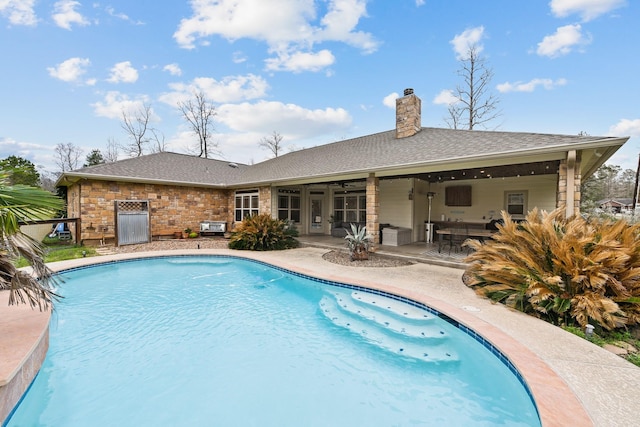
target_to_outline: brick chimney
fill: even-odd
[[[414,93],[413,89],[409,88],[404,90],[404,96],[396,99],[396,138],[403,138],[415,135],[417,133],[421,130],[421,100]]]

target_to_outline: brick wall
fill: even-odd
[[[421,129],[421,100],[414,94],[412,89],[406,89],[404,97],[398,98],[396,100],[396,138],[402,138],[412,136],[419,132]]]
[[[367,178],[366,187],[366,224],[367,232],[373,235],[374,241],[371,250],[375,251],[380,242],[379,233],[379,218],[380,204],[379,200],[380,196],[379,183],[379,179],[372,174]]]
[[[189,228],[198,231],[200,222],[204,220],[225,221],[230,225],[233,220],[233,192],[227,190],[152,184],[145,184],[108,181],[83,181],[68,188],[67,200],[69,216],[81,217],[81,240],[99,240],[103,237],[102,230],[106,228],[104,234],[105,240],[113,241],[115,234],[115,200],[149,200],[151,231],[153,237],[168,235]]]

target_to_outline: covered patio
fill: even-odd
[[[437,241],[430,243],[426,243],[423,241],[419,241],[400,246],[378,245],[375,253],[386,256],[392,256],[410,260],[416,262],[462,269],[466,268],[466,264],[463,260],[467,255],[467,250],[459,251],[450,251],[446,249],[439,252],[438,249],[439,245]],[[297,238],[302,247],[314,247],[347,252],[346,243],[344,238],[328,236],[329,235],[302,235]]]

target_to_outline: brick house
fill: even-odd
[[[269,212],[273,217],[295,221],[301,234],[330,235],[337,224],[356,222],[365,224],[378,240],[381,225],[393,225],[410,231],[410,241],[426,240],[425,223],[456,221],[483,226],[506,210],[516,217],[522,217],[535,206],[546,211],[565,206],[567,215],[579,213],[581,180],[591,175],[627,141],[629,137],[613,137],[444,129],[421,126],[421,101],[409,88],[396,102],[396,129],[296,151],[253,165],[247,165],[166,152],[137,157],[63,173],[57,184],[67,187],[68,216],[80,219],[78,240],[90,244],[101,240],[121,244],[167,237],[188,228],[198,231],[202,221],[222,221],[230,228],[249,214]],[[143,220],[142,231],[123,230],[122,220],[138,214]]]

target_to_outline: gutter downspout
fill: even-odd
[[[576,150],[570,150],[567,154],[567,175],[566,194],[566,198],[565,217],[568,218],[574,215],[575,211],[574,205],[575,193],[575,176],[576,154]]]

